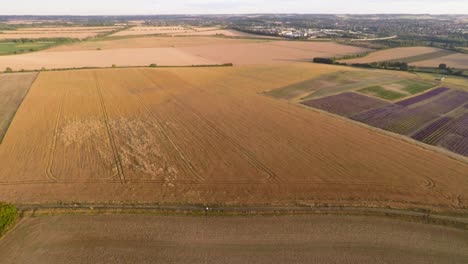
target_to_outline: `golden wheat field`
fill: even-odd
[[[318,75],[342,70],[342,67],[307,64],[200,68],[128,69],[114,69],[41,72],[17,113],[0,147],[0,200],[24,203],[72,202],[206,203],[238,205],[271,204],[275,205],[325,203],[329,204],[378,206],[467,208],[468,198],[468,164],[450,158],[441,154],[316,111],[264,96],[261,92],[300,82]]]

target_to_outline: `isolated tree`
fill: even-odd
[[[439,65],[439,69],[444,70],[448,69],[447,68],[447,64],[442,63],[442,64]]]
[[[6,73],[10,73],[13,72],[12,68],[8,67],[7,67],[5,71]]]

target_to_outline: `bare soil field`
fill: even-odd
[[[48,72],[41,73],[17,113],[0,147],[0,200],[17,203],[80,202],[116,202],[210,204],[313,204],[318,203],[375,206],[418,207],[464,209],[468,201],[468,164],[450,158],[446,156],[328,115],[264,96],[261,92],[303,81],[318,75],[342,70],[342,67],[310,64],[209,68],[119,69]]]
[[[410,57],[441,51],[441,49],[429,47],[403,47],[401,48],[395,48],[378,51],[371,53],[364,57],[346,60],[340,61],[349,64],[356,63],[367,63],[384,61],[388,61]]]
[[[130,48],[128,49],[96,50],[66,51],[68,52],[47,52],[43,51],[39,52],[15,55],[3,56],[0,57],[0,68],[10,67],[17,72],[22,69],[29,70],[39,70],[42,68],[50,69],[71,68],[94,67],[110,67],[113,65],[120,66],[147,66],[153,63],[162,66],[180,66],[203,65],[211,65],[219,63],[213,60],[207,59],[187,53],[175,48]]]
[[[97,216],[58,216],[27,218],[22,220],[16,228],[0,241],[0,252],[3,264],[39,263],[49,264],[62,263],[178,263],[377,263],[464,263],[468,257],[468,235],[467,231],[429,225],[375,217],[345,216],[312,216],[250,217],[179,217],[140,215],[101,215]]]
[[[4,136],[13,117],[28,91],[31,85],[36,77],[37,73],[19,73],[17,74],[0,74],[0,144]]]
[[[456,53],[458,54],[454,54],[434,59],[421,61],[412,63],[411,65],[423,67],[434,67],[438,68],[439,64],[443,63],[447,64],[448,67],[458,69],[468,69],[468,54]]]
[[[309,61],[318,56],[335,56],[359,53],[366,50],[365,49],[328,42],[302,42],[245,40],[202,37],[161,37],[159,38],[146,38],[126,39],[107,41],[85,42],[80,44],[58,47],[52,50],[32,53],[4,56],[0,57],[0,68],[10,67],[16,70],[25,69],[29,70],[45,68],[50,69],[58,68],[109,67],[113,64],[120,66],[147,66],[154,63],[160,66],[176,66],[207,65],[233,63],[237,65],[254,64],[269,64],[286,63],[294,61]]]
[[[95,36],[102,33],[110,32],[121,27],[38,27],[36,28],[25,28],[14,30],[2,31],[0,34],[0,40],[13,39],[30,39],[53,38],[70,38],[83,39]]]

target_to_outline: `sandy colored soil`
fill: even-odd
[[[468,54],[467,54],[457,53],[459,54],[455,54],[438,58],[436,59],[417,62],[410,64],[412,65],[424,67],[435,67],[437,68],[441,63],[445,63],[448,67],[452,68],[461,69],[468,69]]]
[[[0,241],[0,252],[3,264],[42,263],[46,264],[91,262],[96,263],[325,263],[445,263],[458,264],[465,263],[468,258],[468,231],[374,217],[344,216],[293,216],[271,217],[168,217],[145,215],[102,215],[100,216],[62,216],[27,218],[21,221],[19,226]]]
[[[179,66],[202,65],[210,65],[217,64],[217,62],[209,59],[198,57],[174,48],[131,48],[127,49],[101,50],[88,50],[64,52],[40,52],[0,57],[0,68],[10,67],[15,70],[19,70],[23,69],[30,70],[37,70],[43,68],[50,69],[92,67],[109,67],[114,64],[118,66],[147,66],[154,63],[161,66]]]
[[[5,134],[12,119],[23,99],[29,89],[37,74],[35,73],[20,73],[16,74],[1,74],[0,77],[0,143],[4,135]]]
[[[224,45],[239,44],[252,43],[265,42],[265,40],[236,39],[213,37],[158,37],[151,36],[147,37],[141,37],[118,39],[111,40],[91,41],[81,42],[73,44],[57,46],[47,50],[48,51],[68,51],[85,50],[108,49],[142,48],[160,48],[158,47],[171,48],[189,47],[198,46],[211,46]]]
[[[220,45],[215,48],[207,46],[189,47],[180,48],[181,50],[194,55],[221,62],[225,63],[229,62],[237,65],[258,64],[286,63],[296,61],[310,61],[315,57],[329,57],[360,53],[367,51],[367,49],[343,45],[331,42],[302,42],[272,41],[274,42],[255,43],[251,43],[235,45]]]
[[[395,48],[378,51],[372,53],[364,57],[355,59],[345,60],[341,61],[350,64],[353,63],[367,63],[392,60],[405,58],[439,51],[441,50],[437,48],[427,47],[404,47],[400,48]]]
[[[86,42],[75,45],[59,47],[50,51],[44,51],[33,53],[5,56],[0,56],[0,68],[10,67],[16,70],[25,69],[40,69],[44,67],[48,69],[59,68],[88,67],[108,67],[114,64],[121,66],[145,66],[154,63],[160,66],[211,65],[215,64],[232,63],[237,65],[254,64],[270,64],[285,63],[295,61],[311,61],[314,57],[321,56],[330,57],[363,52],[365,49],[328,42],[298,42],[276,41],[239,40],[203,37],[161,37],[159,38],[142,38],[108,41]]]
[[[303,81],[321,74],[342,70],[342,67],[308,64],[215,68],[127,69],[88,70],[41,73],[18,111],[0,149],[0,200],[11,202],[134,202],[240,204],[263,204],[330,203],[380,206],[465,208],[468,201],[468,165],[443,155],[325,114],[264,96],[260,92]]]

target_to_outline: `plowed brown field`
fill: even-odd
[[[250,66],[222,68],[123,69],[89,70],[41,73],[18,112],[0,148],[0,199],[12,202],[133,202],[246,204],[274,204],[321,203],[413,207],[435,207],[466,208],[468,201],[468,165],[445,156],[330,116],[261,95],[260,92],[303,81],[322,74],[342,70],[340,67],[306,64],[291,64],[284,66]]]

